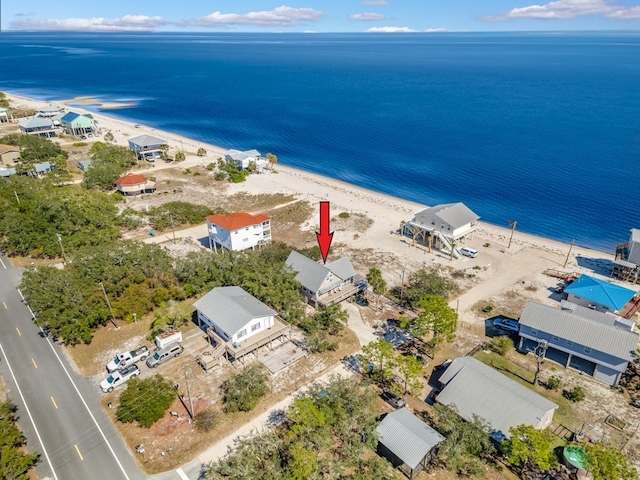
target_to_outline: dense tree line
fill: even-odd
[[[13,176],[2,180],[0,191],[0,246],[7,254],[27,256],[38,258],[44,257],[49,258],[61,256],[61,249],[57,236],[59,234],[66,249],[71,250],[87,246],[93,246],[110,242],[119,237],[121,231],[116,227],[118,212],[115,198],[102,193],[84,191],[74,186],[59,186],[52,178],[35,179],[22,176]]]
[[[419,303],[428,295],[436,295],[448,298],[451,293],[455,291],[457,287],[455,283],[440,274],[436,268],[430,269],[422,269],[414,272],[409,276],[406,287],[395,287],[391,292],[398,302],[405,307],[413,309],[417,308]]]
[[[25,443],[25,438],[16,423],[17,419],[16,408],[10,401],[0,402],[0,478],[10,480],[26,480],[30,478],[29,471],[37,462],[39,457],[37,453],[26,453],[24,449]]]
[[[100,283],[104,286],[116,317],[128,320],[142,316],[170,299],[180,299],[184,296],[175,276],[171,260],[165,250],[156,245],[126,241],[84,248],[70,255],[70,262],[64,270],[52,267],[46,267],[27,270],[23,278],[22,288],[40,324],[68,344],[89,343],[95,330],[108,322],[111,316]]]
[[[57,168],[66,169],[67,152],[63,151],[60,145],[46,138],[35,135],[25,135],[17,134],[10,134],[0,138],[0,143],[20,147],[20,160],[21,164],[20,169],[24,172],[28,172],[32,170],[32,165],[36,163],[49,162],[55,164]]]
[[[129,169],[137,163],[137,159],[135,153],[126,147],[108,144],[101,142],[95,142],[92,146],[91,150],[92,156],[92,162],[84,177],[83,186],[88,189],[96,188],[105,191],[111,191],[114,187],[115,181]]]
[[[283,243],[273,243],[256,250],[241,252],[225,252],[216,255],[206,252],[193,253],[177,263],[176,270],[178,278],[183,284],[185,292],[189,296],[208,291],[215,287],[226,286],[239,286],[278,312],[287,321],[296,324],[304,317],[304,302],[300,290],[300,285],[295,279],[295,273],[286,268],[285,261],[292,249]]]
[[[275,430],[261,435],[239,440],[236,452],[209,466],[206,473],[207,480],[243,480],[249,478],[260,478],[264,480],[294,479],[299,480],[330,478],[365,480],[376,478],[393,478],[395,474],[391,465],[385,460],[376,455],[377,438],[375,434],[376,420],[376,395],[372,390],[361,385],[354,385],[353,380],[333,377],[327,385],[312,385],[305,397],[296,399],[288,410],[286,422]]]

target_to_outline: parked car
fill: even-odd
[[[478,251],[472,248],[468,247],[464,247],[459,250],[462,255],[472,258],[476,258],[478,255]]]
[[[153,356],[149,357],[146,361],[146,365],[150,368],[154,368],[172,358],[177,357],[184,351],[184,347],[179,344],[174,344],[164,348],[156,351]]]
[[[392,406],[396,408],[401,408],[406,406],[406,401],[402,398],[390,392],[386,391],[381,394],[381,398],[385,401]]]
[[[110,375],[100,383],[101,390],[105,393],[111,392],[115,388],[122,385],[132,378],[137,377],[140,373],[140,371],[136,364],[133,364],[120,371],[116,371]]]
[[[146,346],[142,346],[132,351],[124,352],[118,355],[112,360],[107,364],[107,369],[110,373],[115,371],[120,370],[139,361],[145,361],[149,355],[149,351]]]
[[[497,317],[493,323],[494,327],[504,330],[512,332],[519,332],[519,323],[515,320],[502,317]]]

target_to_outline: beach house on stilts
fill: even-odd
[[[480,217],[465,205],[460,203],[441,204],[419,211],[408,221],[401,226],[401,233],[410,237],[417,242],[427,245],[429,249],[435,248],[451,254],[456,258],[461,257],[458,248],[461,242],[478,228],[477,222]]]

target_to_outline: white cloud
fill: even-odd
[[[356,14],[350,15],[349,19],[360,21],[376,21],[381,20],[385,18],[384,15],[377,13],[359,13],[361,14]]]
[[[387,26],[385,27],[373,27],[366,30],[365,29],[365,33],[410,33],[417,32],[417,30],[412,29],[408,27],[401,27]]]
[[[429,33],[439,33],[448,32],[448,30],[444,28],[429,28],[424,31],[424,32]]]
[[[362,5],[371,6],[388,6],[389,2],[385,0],[362,0],[361,3]]]
[[[295,8],[289,7],[282,5],[270,11],[261,11],[251,12],[244,14],[214,12],[206,16],[195,19],[185,21],[180,23],[186,25],[210,27],[218,27],[234,25],[245,25],[264,26],[268,27],[275,26],[283,26],[287,27],[318,20],[324,17],[324,13],[310,8]]]
[[[40,20],[26,18],[10,22],[10,27],[15,30],[62,31],[150,31],[167,23],[162,17],[158,16],[134,15],[127,15],[117,18],[105,18],[101,17],[87,18],[54,19]]]
[[[636,19],[640,19],[640,6],[632,7],[627,7],[611,5],[608,0],[559,0],[540,5],[537,4],[513,9],[507,13],[485,18],[490,21],[501,21],[515,19],[553,19],[562,20],[571,19],[583,16],[598,15],[603,17],[623,20]]]

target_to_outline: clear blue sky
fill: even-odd
[[[2,30],[79,30],[102,31],[178,31],[299,32],[432,31],[601,30],[640,30],[640,0],[345,0],[69,0],[2,0]]]

